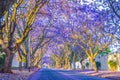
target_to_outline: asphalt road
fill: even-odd
[[[60,70],[46,69],[41,69],[35,73],[28,78],[28,80],[108,80],[108,79],[96,77],[86,75],[82,74],[79,73],[79,72],[64,70]]]

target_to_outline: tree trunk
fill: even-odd
[[[12,64],[14,56],[15,53],[11,53],[10,58],[10,62],[9,67],[12,68]]]
[[[11,52],[9,48],[5,46],[7,45],[5,44],[4,43],[3,39],[3,35],[4,34],[0,33],[0,48],[1,46],[3,53],[4,51],[6,55],[5,56],[5,60],[3,68],[0,72],[5,73],[12,73],[11,68],[12,61],[13,57],[13,55],[11,55]],[[1,28],[0,31],[1,33]]]
[[[27,62],[28,64],[27,59],[27,54],[25,57],[26,60],[25,64],[25,68],[28,68]]]
[[[12,73],[11,68],[11,63],[12,59],[11,61],[12,58],[11,57],[9,48],[5,48],[7,49],[4,49],[4,51],[6,54],[4,66],[2,70],[2,73]]]
[[[98,72],[97,66],[94,58],[91,62],[92,62],[93,68],[95,72]]]
[[[20,60],[19,65],[19,70],[22,71],[22,62]]]
[[[68,59],[68,68],[70,71],[70,63]]]

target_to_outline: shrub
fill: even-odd
[[[5,54],[0,54],[0,69],[3,67],[5,59]]]
[[[111,61],[108,61],[108,66],[111,71],[114,71],[118,69],[118,66],[117,61],[113,60],[109,60]]]
[[[101,67],[101,63],[98,61],[96,61],[97,70],[98,69],[102,68]]]
[[[85,64],[87,68],[89,67],[89,63],[88,62]]]

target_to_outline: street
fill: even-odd
[[[108,80],[108,79],[96,77],[94,76],[90,76],[82,74],[81,74],[78,72],[66,70],[60,70],[46,69],[41,69],[35,73],[28,78],[28,80]]]

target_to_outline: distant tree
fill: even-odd
[[[57,52],[58,51],[54,51],[55,54],[51,55],[51,58],[54,60],[56,68],[59,68],[70,69],[70,60],[69,56],[71,52],[70,51],[69,44],[68,43],[64,43],[64,45],[63,46],[59,46],[59,51]]]
[[[75,66],[75,62],[78,61],[80,62],[83,70],[84,70],[83,59],[84,61],[87,57],[85,53],[81,48],[80,46],[76,45],[75,47],[75,44],[72,50],[71,48],[70,61],[71,63],[74,62],[74,68]]]
[[[39,28],[39,26],[33,29],[32,30],[29,36],[27,36],[27,37],[19,47],[19,57],[20,55],[20,54],[24,56],[26,59],[26,63],[25,61],[26,65],[26,68],[28,68],[28,64],[27,55],[29,52],[30,49],[30,62],[32,67],[35,66],[39,65],[39,63],[44,55],[45,54],[46,46],[47,45],[48,45],[51,39],[49,38],[47,38],[47,34],[46,29],[48,27],[46,27],[42,29],[41,28],[40,26],[40,29]],[[16,38],[19,37],[21,37],[22,34],[21,34],[24,29],[20,24],[18,28],[17,26],[17,31]],[[37,32],[40,33],[36,35],[38,36],[34,36],[36,33],[36,29],[38,29],[42,31]]]

